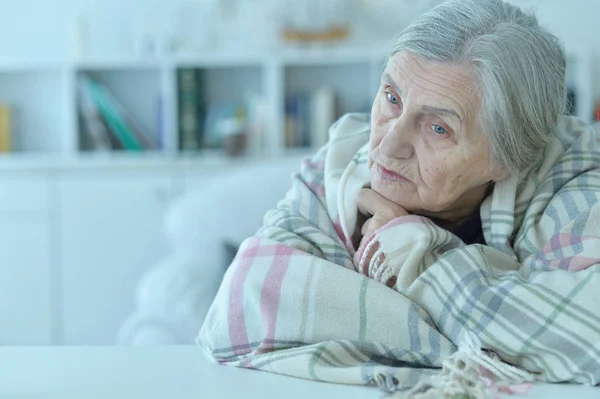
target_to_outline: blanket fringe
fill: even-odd
[[[430,381],[420,383],[408,391],[394,393],[388,398],[401,399],[439,399],[443,398],[480,399],[496,398],[498,392],[511,393],[517,392],[522,393],[528,391],[530,387],[529,383],[535,381],[535,375],[505,363],[495,354],[486,352],[481,349],[481,342],[475,334],[468,332],[464,336],[459,345],[458,351],[443,362],[441,374],[432,377]]]

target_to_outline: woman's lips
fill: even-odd
[[[410,180],[403,176],[397,173],[387,169],[382,166],[378,164],[376,166],[377,174],[384,180],[398,182],[410,182]]]

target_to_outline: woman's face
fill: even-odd
[[[371,187],[381,195],[405,208],[408,212],[441,217],[450,216],[466,208],[478,205],[484,195],[490,181],[499,180],[507,175],[490,169],[490,148],[476,118],[480,101],[478,96],[470,65],[449,64],[425,60],[406,53],[399,53],[391,58],[382,76],[381,85],[372,108],[369,165],[372,178]]]

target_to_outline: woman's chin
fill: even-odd
[[[403,207],[406,211],[411,212],[414,208],[407,199],[406,191],[399,190],[397,186],[392,186],[386,182],[379,181],[374,179],[371,183],[371,189],[383,197],[392,202]]]
[[[415,186],[410,187],[403,185],[394,184],[374,178],[371,182],[371,186],[370,188],[388,200],[402,207],[409,213],[424,216],[433,216],[444,212],[444,209],[437,204],[437,206],[426,206],[420,201],[419,201],[412,189]]]

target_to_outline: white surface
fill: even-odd
[[[196,399],[213,398],[276,399],[337,398],[352,399],[381,398],[382,392],[373,387],[335,385],[298,379],[264,372],[219,366],[206,359],[200,349],[194,346],[180,347],[95,347],[60,348],[54,347],[32,348],[0,348],[0,397],[53,398],[76,399],[107,398],[115,399],[145,398],[191,398]],[[567,398],[590,399],[600,397],[600,388],[558,385],[537,385],[527,396],[502,396],[503,398],[552,399]]]

